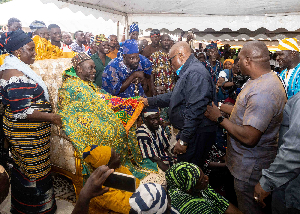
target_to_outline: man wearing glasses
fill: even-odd
[[[199,60],[192,54],[189,45],[185,42],[177,42],[171,49],[169,53],[170,58],[169,61],[179,78],[172,92],[148,98],[141,98],[146,106],[169,107],[169,116],[171,124],[180,131],[177,137],[177,143],[175,144],[174,151],[178,156],[178,161],[190,162],[202,167],[210,149],[215,141],[217,123],[209,120],[204,115],[208,104],[216,101],[215,86],[209,73]]]

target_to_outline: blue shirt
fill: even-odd
[[[103,72],[102,77],[102,88],[109,93],[115,96],[118,96],[124,98],[134,97],[136,96],[134,92],[135,88],[135,84],[131,83],[127,89],[126,88],[124,92],[120,93],[119,92],[122,86],[122,85],[125,81],[133,72],[138,71],[142,71],[146,74],[151,75],[152,71],[152,65],[150,61],[145,57],[139,54],[140,60],[139,64],[137,69],[133,70],[132,70],[125,65],[123,61],[123,57],[119,57],[114,59],[108,64]],[[139,96],[145,96],[145,94],[142,86],[141,83],[138,83]]]
[[[288,71],[289,75],[288,76],[287,73],[287,69],[283,70],[279,75],[283,81],[284,86],[287,94],[288,99],[289,99],[294,95],[300,91],[300,62],[296,67]],[[289,76],[290,76],[288,80],[286,78]]]

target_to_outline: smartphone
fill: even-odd
[[[134,192],[136,191],[136,177],[135,177],[132,175],[122,174],[124,173],[113,172],[113,173],[109,175],[109,176],[104,183],[103,186],[113,188],[122,190],[135,193]]]

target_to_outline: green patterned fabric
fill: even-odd
[[[136,136],[134,127],[130,126],[125,127],[125,122],[120,120],[123,119],[127,120],[124,115],[122,117],[116,113],[117,111],[112,104],[107,98],[107,92],[104,93],[91,82],[87,82],[74,75],[74,70],[67,70],[63,78],[63,82],[62,86],[59,90],[59,96],[58,105],[59,113],[62,117],[63,127],[66,134],[70,139],[77,152],[82,160],[83,169],[82,174],[87,176],[91,173],[92,169],[89,165],[83,161],[82,154],[85,148],[92,145],[103,145],[113,147],[120,155],[122,165],[127,166],[132,173],[138,178],[140,179],[149,174],[140,170],[131,163],[131,159],[129,156],[129,152],[132,154],[134,161],[141,168],[148,170],[144,168]],[[137,110],[134,108],[132,114]]]
[[[179,213],[184,214],[220,214],[225,212],[229,205],[229,201],[217,193],[208,185],[208,188],[199,192],[200,193],[196,195],[192,195],[186,192],[195,187],[197,182],[200,178],[200,172],[199,167],[195,165],[190,163],[182,162],[175,165],[169,169],[166,173],[166,178],[168,186],[168,192],[170,196],[171,200],[171,204]]]

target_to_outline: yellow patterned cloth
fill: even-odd
[[[139,103],[132,109],[131,116],[125,113],[125,111],[120,111],[120,106],[131,100],[134,104],[137,98],[129,98],[121,100],[117,97],[114,97],[99,89],[91,82],[84,81],[70,72],[63,76],[63,82],[62,86],[59,90],[59,96],[58,105],[59,113],[62,117],[64,131],[70,139],[73,145],[81,158],[82,159],[83,151],[87,146],[96,145],[103,145],[112,147],[120,154],[121,163],[130,169],[133,174],[134,172],[135,177],[142,178],[148,174],[135,169],[135,168],[130,161],[129,153],[130,151],[133,156],[134,161],[138,164],[143,161],[142,159],[135,132],[135,129],[129,124],[133,124],[142,110],[143,108],[143,103]],[[89,175],[92,171],[91,167],[82,160],[83,167],[82,175]],[[113,103],[116,99],[120,102],[119,104]]]
[[[35,49],[37,54],[35,58],[37,60],[51,59],[66,58],[71,58],[75,56],[77,54],[74,52],[66,52],[62,49],[61,49],[57,46],[50,44],[52,43],[44,38],[41,38],[41,37],[37,35],[32,38],[35,44]]]
[[[299,52],[299,47],[297,43],[297,39],[295,38],[286,38],[284,39],[279,41],[278,49],[281,50],[290,50]]]

